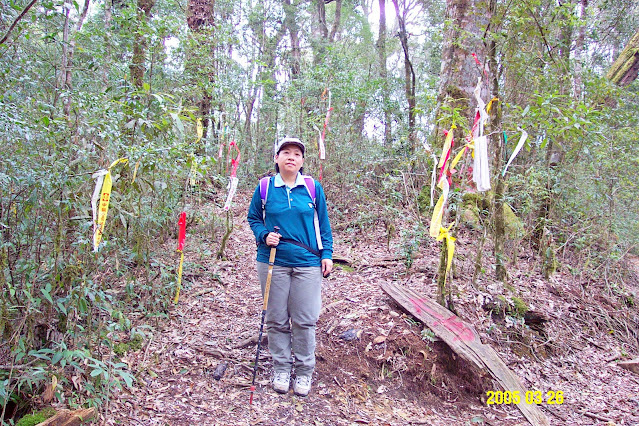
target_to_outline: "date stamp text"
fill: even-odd
[[[551,391],[544,392],[540,391],[526,391],[522,396],[522,392],[518,391],[487,391],[486,395],[487,397],[486,405],[502,405],[519,404],[523,402],[530,405],[534,404],[539,405],[543,404],[552,405],[561,405],[564,401],[564,395],[562,391]]]

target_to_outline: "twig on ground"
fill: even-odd
[[[154,338],[154,336],[152,333],[151,336],[145,350],[142,361],[141,362],[142,369],[146,368],[145,367],[146,360],[150,346]]]
[[[591,418],[605,422],[613,422],[613,420],[609,418],[593,413],[586,411],[582,412],[583,413],[581,414]]]
[[[560,414],[554,409],[546,405],[543,406],[543,408],[550,413],[560,419],[565,423],[568,422],[568,419],[564,416]]]

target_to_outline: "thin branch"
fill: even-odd
[[[32,0],[15,19],[11,25],[2,39],[0,40],[0,44],[4,44],[17,24],[37,1],[38,0]]]
[[[555,62],[555,60],[552,53],[552,49],[549,44],[546,38],[543,28],[537,18],[532,8],[528,7],[529,12],[533,19],[538,29],[546,47],[549,55],[553,62]]]

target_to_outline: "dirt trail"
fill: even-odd
[[[169,320],[159,320],[143,350],[126,354],[123,359],[138,376],[137,386],[131,391],[122,391],[112,396],[105,424],[184,425],[351,425],[356,424],[389,425],[423,424],[438,425],[488,424],[501,425],[525,424],[525,420],[514,407],[506,405],[488,406],[480,399],[492,384],[476,383],[458,359],[441,343],[422,333],[423,327],[393,305],[379,287],[382,282],[395,281],[409,286],[426,295],[433,295],[437,245],[423,247],[410,275],[405,274],[405,266],[386,245],[386,231],[382,224],[368,230],[366,236],[334,223],[335,253],[354,260],[353,268],[339,266],[323,286],[323,309],[317,329],[317,364],[312,392],[307,398],[276,394],[269,386],[271,366],[269,351],[263,348],[253,406],[248,405],[255,345],[260,318],[261,302],[255,268],[255,242],[245,218],[249,199],[247,194],[238,194],[233,210],[235,228],[228,242],[225,262],[213,259],[218,246],[207,239],[206,225],[195,223],[187,232],[184,272],[184,286],[178,306],[171,309]],[[527,385],[565,391],[565,404],[545,407],[552,424],[591,424],[595,420],[575,413],[583,406],[583,397],[569,388],[571,379],[581,386],[587,380],[598,389],[605,384],[626,387],[623,419],[636,414],[637,402],[628,402],[631,396],[639,396],[638,380],[623,371],[615,371],[612,376],[601,371],[565,370],[566,362],[582,362],[583,357],[573,351],[571,361],[563,357],[556,361],[521,357],[506,349],[504,357]],[[486,330],[492,319],[476,304],[481,292],[466,291],[464,285],[459,283],[458,308],[463,319],[474,322],[478,330]],[[470,248],[459,244],[458,276],[469,276]],[[579,350],[592,359],[597,348],[582,343]],[[226,372],[219,381],[214,378],[215,369],[222,363],[227,363]],[[602,402],[609,401],[611,394],[600,395]],[[358,337],[347,341],[348,331]],[[550,330],[551,340],[557,332]]]

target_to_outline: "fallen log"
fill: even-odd
[[[87,409],[78,409],[73,411],[65,409],[59,411],[52,417],[36,425],[37,426],[73,426],[80,425],[88,419],[94,417],[96,413],[96,409],[92,407]]]
[[[425,324],[457,354],[481,372],[488,372],[504,391],[518,392],[521,397],[517,406],[528,421],[535,426],[544,426],[549,425],[549,421],[536,404],[526,404],[525,398],[526,390],[522,385],[518,378],[499,357],[492,347],[482,344],[475,330],[447,309],[435,302],[409,289],[393,284],[383,284],[382,289],[394,300],[405,309]]]
[[[622,361],[617,364],[620,367],[630,371],[636,374],[639,374],[639,358],[637,358],[632,360],[626,361]]]

